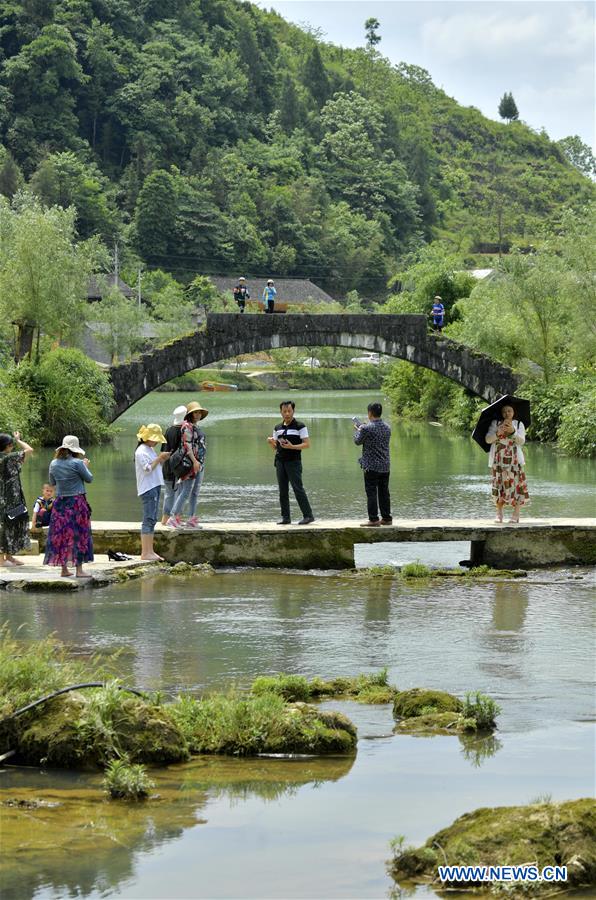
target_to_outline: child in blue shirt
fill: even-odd
[[[49,526],[55,492],[53,486],[48,483],[44,483],[42,490],[42,494],[36,500],[33,508],[31,529],[37,529]]]
[[[274,313],[274,304],[276,295],[276,291],[273,280],[269,279],[263,293],[263,300],[265,307],[265,313]]]
[[[434,302],[431,313],[432,317],[432,326],[434,331],[441,332],[444,325],[444,321],[445,309],[441,297],[438,295],[434,297]]]

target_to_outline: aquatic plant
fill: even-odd
[[[388,671],[386,667],[375,673],[362,673],[353,677],[341,676],[327,680],[317,677],[308,682],[304,677],[280,673],[274,676],[261,676],[254,681],[250,691],[254,694],[274,693],[291,702],[315,700],[326,698],[348,697],[358,702],[375,704],[390,703],[393,699],[396,689],[388,684]]]
[[[401,567],[400,572],[401,577],[408,579],[409,578],[428,578],[432,577],[432,571],[429,567],[417,560],[418,561],[407,563]]]
[[[466,694],[463,706],[462,713],[466,719],[473,719],[476,723],[477,730],[487,730],[495,727],[497,717],[501,711],[500,706],[491,698],[479,692],[470,692]]]
[[[156,786],[149,778],[143,765],[139,764],[131,764],[127,758],[111,760],[106,768],[102,786],[112,799],[123,799],[137,801],[146,799],[150,791]]]

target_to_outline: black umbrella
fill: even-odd
[[[501,420],[501,408],[506,405],[512,406],[515,412],[514,418],[519,421],[523,422],[526,427],[530,426],[531,421],[529,400],[515,397],[511,395],[505,395],[489,406],[483,409],[472,434],[472,437],[485,452],[489,452],[491,445],[487,443],[485,439],[492,420]]]

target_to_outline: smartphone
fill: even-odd
[[[352,422],[358,427],[362,426],[362,422],[358,417],[354,416],[352,418]]]

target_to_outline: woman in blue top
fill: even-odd
[[[273,280],[269,279],[263,293],[263,300],[265,307],[265,313],[274,313],[274,304],[276,295],[276,291]]]
[[[56,498],[53,506],[47,538],[44,563],[53,566],[60,565],[62,578],[74,575],[67,566],[75,566],[77,578],[85,578],[92,577],[83,570],[83,563],[93,561],[93,546],[91,530],[91,509],[87,501],[85,483],[92,483],[93,477],[88,467],[89,461],[80,447],[78,437],[68,434],[56,451],[55,456],[49,467],[49,482],[56,487]]]

